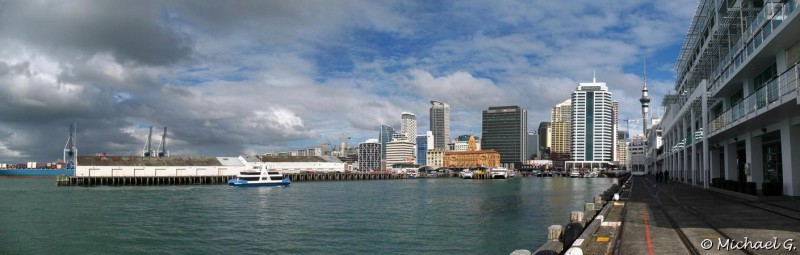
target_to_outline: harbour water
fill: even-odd
[[[516,249],[534,250],[545,241],[547,225],[567,223],[570,210],[583,210],[583,205],[611,185],[612,179],[599,178],[575,179],[557,178],[520,178],[508,180],[466,180],[454,178],[370,181],[297,182],[286,188],[233,188],[221,185],[200,186],[56,187],[54,179],[0,179],[0,254],[330,254],[507,254]]]

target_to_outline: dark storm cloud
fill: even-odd
[[[19,40],[40,47],[52,55],[61,55],[65,57],[74,54],[90,56],[98,52],[108,52],[121,62],[133,62],[146,65],[163,65],[178,62],[190,56],[192,52],[191,40],[170,24],[168,12],[157,3],[150,1],[2,1],[0,5],[0,38]]]

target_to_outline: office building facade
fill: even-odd
[[[569,161],[571,158],[571,134],[573,130],[571,129],[572,111],[571,99],[567,99],[551,109],[551,129],[552,131],[551,136],[552,138],[550,150],[551,159],[555,161]]]
[[[386,147],[388,142],[392,141],[395,135],[395,132],[393,127],[389,125],[381,125],[380,128],[379,138],[379,142],[381,146],[381,159],[386,159]]]
[[[448,104],[436,101],[431,101],[430,114],[430,129],[433,133],[434,139],[434,148],[438,149],[447,150],[447,145],[450,139],[450,109]]]
[[[800,104],[798,70],[800,59],[800,0],[778,1],[724,1],[702,0],[699,4],[676,64],[677,76],[675,87],[676,93],[665,96],[662,104],[667,107],[661,126],[664,146],[663,153],[655,156],[654,167],[668,171],[674,180],[705,187],[731,188],[720,184],[727,181],[743,185],[749,182],[756,184],[755,191],[747,190],[743,192],[770,196],[775,195],[800,196]]]
[[[572,108],[571,131],[571,160],[566,163],[568,169],[580,168],[599,169],[606,169],[612,167],[614,151],[614,141],[616,137],[613,126],[613,113],[611,95],[605,83],[598,83],[595,78],[592,83],[580,83],[578,87],[572,94],[571,104]]]
[[[361,171],[366,171],[381,170],[381,161],[382,163],[381,154],[381,150],[382,146],[377,139],[370,139],[365,142],[358,145],[357,159],[360,172]]]
[[[490,107],[482,112],[482,136],[481,147],[485,150],[492,150],[497,151],[500,155],[501,165],[511,168],[526,161],[525,155],[527,151],[527,111],[518,106],[499,106],[495,107]]]
[[[405,135],[407,141],[416,144],[417,126],[417,122],[416,117],[413,113],[407,112],[403,112],[401,115],[401,133]]]
[[[427,131],[425,135],[418,135],[416,139],[417,139],[417,147],[416,154],[417,164],[424,166],[427,164],[427,150],[433,148],[433,135],[432,131]]]

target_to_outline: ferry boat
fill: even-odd
[[[472,179],[473,177],[473,172],[468,169],[463,169],[459,174],[460,178],[465,179]]]
[[[415,179],[419,177],[419,172],[415,169],[409,169],[405,171],[408,179]]]
[[[228,180],[228,186],[243,187],[273,186],[287,186],[292,182],[288,177],[284,177],[280,172],[267,170],[265,166],[254,166],[252,170],[248,170],[240,172],[235,179]]]
[[[507,168],[501,167],[495,167],[497,168],[492,168],[490,171],[492,180],[493,179],[505,179],[509,178],[509,172]]]

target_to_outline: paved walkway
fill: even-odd
[[[634,177],[630,196],[628,200],[619,252],[621,254],[800,254],[800,201],[747,201],[715,192],[678,183],[657,183],[653,177]],[[741,249],[746,244],[747,250]],[[726,246],[726,240],[730,240]]]

